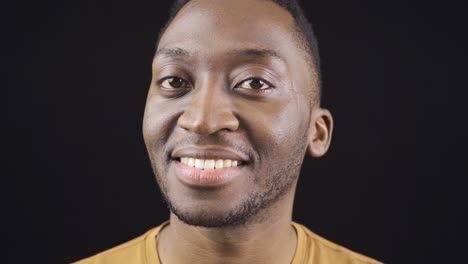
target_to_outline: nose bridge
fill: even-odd
[[[195,94],[194,99],[193,105],[195,106],[195,110],[199,110],[202,118],[204,116],[206,117],[211,114],[215,115],[219,112],[220,108],[219,107],[223,98],[220,87],[220,81],[214,80],[208,77],[201,85],[197,91],[196,96]]]
[[[179,126],[196,133],[201,134],[211,134],[221,130],[237,130],[239,123],[233,112],[229,94],[224,87],[225,85],[222,80],[213,78],[207,77],[194,89],[193,96],[185,110],[178,120]]]

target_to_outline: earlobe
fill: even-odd
[[[307,151],[310,156],[317,158],[323,156],[329,148],[331,141],[333,129],[333,119],[331,113],[327,109],[319,108],[312,111],[309,133],[308,146]]]

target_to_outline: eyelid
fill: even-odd
[[[160,85],[166,80],[172,78],[177,78],[184,79],[177,76],[166,76],[161,78],[160,78],[155,82],[159,85]]]
[[[274,88],[276,87],[273,85],[268,81],[263,78],[253,76],[255,77],[250,77],[246,79],[244,79],[236,84],[234,87],[235,88],[251,89],[254,90],[264,90]],[[263,82],[269,87],[261,89],[246,88],[240,87],[241,84],[247,81],[251,80],[255,80],[255,79]]]
[[[168,91],[172,91],[185,90],[191,88],[191,85],[189,81],[184,78],[178,76],[172,75],[170,76],[166,76],[156,81],[156,84],[160,89]],[[184,83],[181,87],[177,88],[171,87],[170,85],[166,86],[163,85],[164,82],[172,78],[176,78],[182,80]]]
[[[282,79],[280,75],[272,68],[266,65],[262,64],[249,64],[238,68],[234,71],[232,76],[233,80],[243,80],[240,82],[236,82],[236,85],[239,85],[243,81],[254,78],[261,80],[266,83],[273,88],[277,88],[274,84],[282,83]]]
[[[170,63],[159,63],[155,65],[153,65],[153,75],[155,82],[155,84],[160,85],[165,79],[174,78],[179,78],[185,81],[189,84],[192,84],[192,80],[189,73],[190,73],[189,69],[188,69],[184,66],[177,63],[172,62]]]

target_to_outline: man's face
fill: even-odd
[[[293,192],[307,146],[311,108],[310,89],[317,89],[316,82],[310,74],[310,66],[294,38],[294,21],[288,12],[270,1],[255,1],[249,0],[223,1],[195,0],[189,2],[178,14],[162,36],[153,64],[153,79],[149,90],[144,117],[144,138],[156,177],[163,193],[173,213],[188,224],[211,227],[241,224],[258,216],[258,212],[279,200],[284,194]],[[236,167],[208,169],[193,168],[189,158],[197,158],[202,161],[193,161],[196,166],[215,164],[228,164],[216,160],[237,160],[240,165]]]

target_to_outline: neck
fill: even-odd
[[[266,209],[254,220],[239,226],[216,228],[207,228],[190,226],[181,221],[171,213],[170,224],[160,232],[158,243],[158,251],[162,264],[181,263],[277,263],[290,263],[293,258],[296,246],[296,233],[291,224],[292,218],[292,208],[294,196],[294,191],[285,195],[273,205]]]

